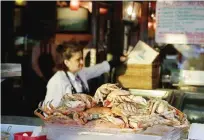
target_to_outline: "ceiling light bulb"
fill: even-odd
[[[154,14],[151,14],[151,17],[154,18]]]
[[[16,5],[22,6],[26,4],[26,1],[24,0],[15,0]]]
[[[132,14],[132,10],[133,10],[132,6],[129,6],[127,9],[127,14],[130,16]]]

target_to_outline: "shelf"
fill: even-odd
[[[21,73],[22,71],[21,64],[11,63],[2,63],[1,66],[1,82],[7,78],[14,77],[18,77],[22,75]]]

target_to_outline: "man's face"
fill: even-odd
[[[69,60],[65,60],[65,64],[68,68],[70,72],[75,73],[82,69],[83,65],[83,56],[81,51],[77,52],[76,52],[72,54],[72,56]]]

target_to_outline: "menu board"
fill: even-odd
[[[157,43],[181,44],[204,44],[204,1],[157,1],[156,12],[156,36],[155,38]]]
[[[77,10],[71,10],[70,8],[64,7],[66,8],[62,7],[64,8],[57,8],[57,29],[59,32],[62,31],[79,32],[88,32],[88,28],[89,16],[88,10],[84,8],[80,8],[76,11]]]

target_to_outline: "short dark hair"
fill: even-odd
[[[56,50],[60,56],[60,58],[58,59],[60,59],[58,64],[57,65],[57,69],[59,70],[63,70],[67,71],[68,69],[64,63],[64,60],[69,60],[73,55],[73,53],[79,52],[83,52],[83,46],[76,42],[72,42],[74,41],[70,42],[63,42],[62,44],[58,45]]]

